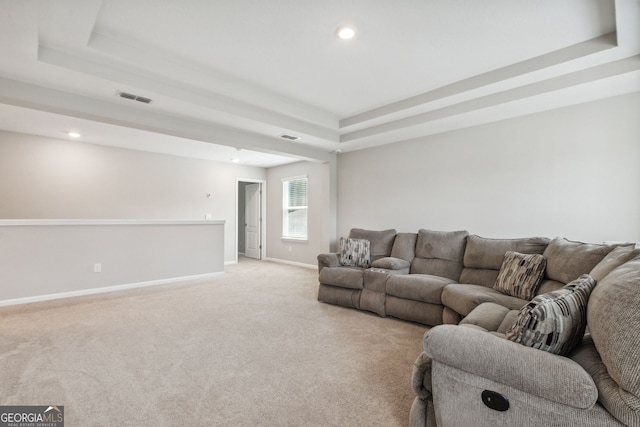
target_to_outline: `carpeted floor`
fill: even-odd
[[[244,259],[237,265],[226,266],[226,273],[210,280],[152,287],[56,301],[0,308],[0,405],[65,405],[66,426],[408,426],[410,406],[414,397],[410,387],[411,366],[421,350],[422,337],[427,327],[317,302],[317,271],[263,261]]]

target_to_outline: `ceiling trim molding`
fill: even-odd
[[[165,136],[180,137],[173,145],[186,152],[189,144],[214,152],[206,143],[273,154],[297,160],[332,161],[336,151],[346,152],[423,137],[640,90],[640,2],[636,0],[577,0],[534,10],[519,4],[497,5],[497,10],[466,8],[464,18],[451,5],[439,5],[442,16],[436,26],[425,26],[422,17],[404,9],[397,17],[412,18],[411,31],[394,34],[397,38],[384,39],[378,30],[366,34],[351,44],[335,44],[331,23],[328,40],[322,21],[302,10],[291,11],[284,2],[249,14],[236,12],[235,6],[158,4],[156,14],[150,15],[148,4],[133,6],[90,0],[78,7],[76,0],[36,5],[32,2],[12,2],[0,18],[5,60],[0,77],[0,104],[5,100],[7,121],[14,131],[56,135],[50,112],[66,123],[93,121],[107,141],[133,134],[147,140],[145,150],[157,149]],[[297,12],[318,27],[306,24],[283,39],[284,29],[263,18],[283,6],[281,17]],[[362,14],[363,23],[387,22],[390,17],[384,9],[355,7],[354,11]],[[144,105],[115,97],[119,90],[154,99],[152,104]],[[11,120],[11,112],[33,108],[35,121],[22,112],[18,120]],[[303,138],[296,143],[278,138],[285,133]],[[402,65],[392,73],[384,67],[392,63]],[[238,36],[241,29],[255,30]]]
[[[340,138],[343,143],[353,141],[371,136],[394,131],[424,124],[428,122],[506,103],[568,88],[611,77],[640,70],[640,54],[635,56],[589,68],[546,80],[484,96],[435,110],[345,134]]]
[[[346,143],[339,148],[343,153],[392,144],[419,141],[426,141],[428,137],[439,134],[461,130],[545,112],[630,94],[640,92],[640,70],[604,79],[595,80],[581,85],[573,86],[563,90],[548,92],[528,98],[520,99],[483,108],[418,124],[414,126],[387,133],[381,133]]]
[[[119,82],[126,85],[145,89],[152,92],[194,104],[211,110],[210,121],[224,126],[232,123],[238,127],[246,127],[251,128],[256,126],[256,121],[260,126],[270,125],[276,128],[275,134],[286,132],[300,134],[312,139],[316,138],[337,143],[339,139],[337,130],[329,128],[283,114],[222,95],[156,76],[151,76],[114,66],[103,61],[87,59],[77,55],[42,45],[40,45],[38,51],[38,61],[107,80]]]
[[[165,53],[147,45],[127,43],[94,31],[91,36],[87,47],[96,52],[140,67],[148,77],[149,70],[154,70],[157,76],[177,82],[173,75],[188,76],[194,81],[208,88],[207,92],[230,99],[237,99],[249,105],[272,111],[277,111],[287,116],[293,117],[322,126],[332,128],[336,127],[338,119],[335,114],[317,107],[272,91],[268,89],[207,67],[183,59],[168,57]],[[200,92],[202,86],[196,85],[196,89]],[[185,82],[179,83],[186,86]]]
[[[387,116],[417,107],[423,106],[437,100],[461,94],[482,87],[498,83],[583,57],[617,47],[617,32],[612,32],[607,34],[575,45],[517,63],[468,78],[418,95],[340,120],[340,128],[342,129]]]
[[[7,104],[110,124],[222,145],[297,158],[297,159],[318,162],[328,162],[333,158],[333,154],[297,143],[292,143],[219,125],[162,114],[142,108],[136,108],[95,99],[0,77],[0,102]]]

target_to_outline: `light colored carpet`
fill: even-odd
[[[427,327],[317,302],[317,272],[310,269],[245,259],[237,265],[227,266],[225,274],[209,280],[152,287],[0,309],[0,405],[65,405],[66,426],[408,426],[410,406],[414,397],[410,387],[411,366],[421,350],[422,337]]]

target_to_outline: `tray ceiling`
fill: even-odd
[[[640,3],[636,0],[540,0],[535,2],[506,0],[405,0],[401,2],[352,0],[205,1],[201,0],[26,0],[18,2],[0,0],[0,46],[4,57],[0,65],[0,129],[64,138],[64,133],[75,126],[85,141],[230,162],[230,150],[246,154],[245,164],[267,167],[299,160],[329,161],[337,150],[343,152],[381,145],[640,90]],[[353,40],[339,40],[335,35],[336,27],[352,23],[357,31]],[[147,104],[120,97],[121,91],[152,100]],[[281,138],[282,133],[301,137],[297,142]]]

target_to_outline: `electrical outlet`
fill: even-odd
[[[288,251],[291,252],[292,250],[292,248],[290,244],[288,247]]]
[[[206,213],[205,216],[205,220],[211,220],[212,218],[212,214],[210,213]]]
[[[101,263],[95,263],[94,266],[94,273],[100,273],[101,271]]]

